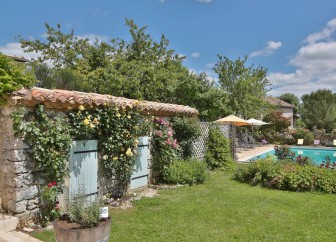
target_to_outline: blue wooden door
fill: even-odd
[[[138,151],[138,156],[136,160],[132,176],[131,177],[130,189],[133,189],[141,187],[148,185],[148,166],[147,161],[148,163],[149,147],[149,141],[147,136],[143,137],[139,137]]]
[[[69,193],[72,194],[84,194],[88,197],[90,201],[94,201],[97,196],[98,168],[98,163],[97,140],[82,140],[78,141],[73,141],[70,154],[70,168]]]

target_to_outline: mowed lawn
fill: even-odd
[[[255,187],[232,180],[232,173],[219,172],[212,175],[209,181],[203,185],[160,191],[158,196],[151,198],[144,198],[136,202],[134,208],[127,210],[112,209],[110,213],[112,220],[111,236],[110,241],[336,241],[336,196],[316,193],[298,193]],[[51,242],[52,233],[46,233],[35,236]]]

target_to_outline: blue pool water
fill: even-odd
[[[320,164],[324,161],[328,160],[328,159],[333,162],[336,162],[336,150],[334,149],[313,148],[309,148],[303,147],[305,148],[297,147],[291,147],[290,150],[294,152],[296,157],[297,156],[301,155],[302,156],[307,156],[311,158],[315,163]],[[251,161],[255,161],[253,160],[264,158],[268,156],[269,155],[274,155],[274,150],[272,150],[267,152],[260,155],[254,157],[249,160]]]

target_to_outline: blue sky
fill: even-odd
[[[211,77],[218,78],[211,70],[217,59],[217,54],[226,56],[233,60],[249,54],[248,64],[260,65],[268,69],[268,78],[273,82],[272,89],[269,94],[276,96],[286,92],[291,92],[298,96],[323,88],[331,89],[336,93],[336,1],[332,0],[197,0],[89,0],[55,1],[35,0],[31,1],[13,0],[3,0],[1,4],[2,12],[0,16],[0,52],[29,57],[21,51],[16,37],[20,35],[26,39],[43,39],[45,31],[44,22],[54,26],[59,22],[66,33],[73,29],[76,35],[91,37],[97,36],[103,40],[107,40],[118,37],[129,40],[128,30],[125,26],[125,18],[133,19],[140,26],[147,25],[149,34],[158,41],[163,33],[170,41],[170,48],[175,50],[177,54],[186,55],[184,63],[189,69],[198,73],[205,72]]]

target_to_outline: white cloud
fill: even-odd
[[[280,42],[273,41],[269,41],[266,43],[266,47],[264,49],[252,52],[249,56],[251,57],[264,56],[268,56],[272,54],[275,50],[279,49],[282,45],[282,43]]]
[[[200,57],[200,53],[199,52],[195,52],[191,54],[191,57],[195,58],[199,58]]]
[[[314,33],[310,34],[306,39],[306,40],[309,44],[314,43],[318,42],[317,41],[329,39],[328,38],[335,32],[336,28],[336,18],[333,19],[327,23],[326,27],[324,27],[321,31]]]
[[[14,42],[10,43],[5,44],[7,45],[1,46],[0,47],[0,52],[4,54],[17,56],[22,57],[23,57],[30,60],[30,59],[34,58],[35,60],[39,55],[40,54],[33,52],[35,53],[25,53],[21,47],[21,44],[19,43]]]
[[[291,73],[270,73],[268,77],[273,83],[273,90],[269,93],[273,95],[278,95],[285,92],[289,92],[298,96],[315,91],[318,89],[329,89],[336,93],[336,40],[332,36],[336,29],[336,18],[327,23],[327,25],[321,31],[311,34],[305,39],[304,44],[297,52],[294,57],[290,59],[289,64],[295,68],[295,71]]]
[[[163,3],[167,0],[160,0],[161,3]]]
[[[212,2],[212,0],[195,0],[199,2],[208,4]]]

